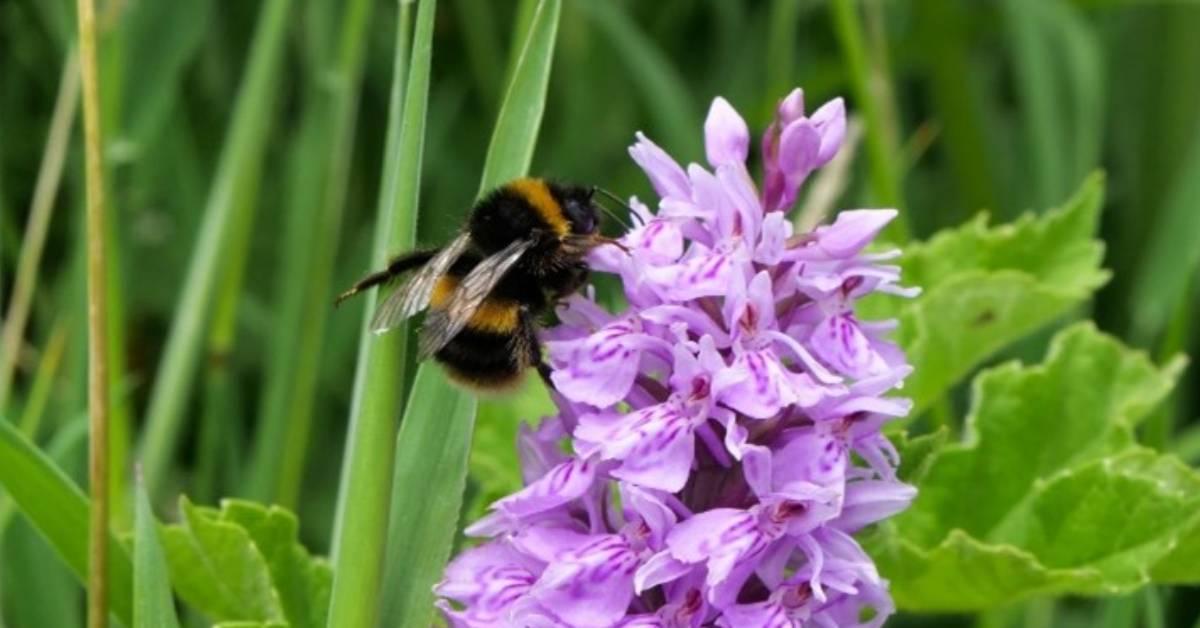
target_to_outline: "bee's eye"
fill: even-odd
[[[597,227],[597,221],[595,212],[589,202],[582,202],[572,199],[565,204],[565,211],[574,228],[573,229],[576,233],[587,234],[594,233]]]

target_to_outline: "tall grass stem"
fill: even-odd
[[[109,381],[108,377],[107,270],[105,251],[105,208],[98,66],[97,31],[94,0],[77,0],[85,130],[87,267],[87,278],[89,445],[89,483],[91,498],[89,517],[88,606],[88,628],[106,628],[108,617],[108,516],[109,508],[108,455]]]
[[[0,410],[5,408],[19,354],[37,279],[38,269],[63,171],[79,97],[79,66],[78,51],[69,49],[65,59],[46,144],[36,181],[28,219],[19,254],[12,294],[0,334]]]

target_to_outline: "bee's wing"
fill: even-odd
[[[440,251],[424,266],[413,275],[408,282],[396,289],[379,307],[371,323],[372,332],[380,334],[396,327],[408,318],[427,307],[436,284],[440,278],[469,247],[471,242],[469,234],[464,232]]]
[[[452,295],[445,308],[438,308],[430,312],[422,329],[419,347],[419,355],[422,359],[436,353],[464,328],[470,318],[504,276],[535,243],[531,240],[517,240],[498,252],[481,261],[462,281]]]

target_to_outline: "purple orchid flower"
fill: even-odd
[[[859,320],[856,300],[875,291],[907,298],[917,291],[900,285],[895,251],[867,250],[896,210],[850,210],[808,233],[796,234],[787,215],[807,177],[836,154],[845,132],[845,110],[839,98],[806,115],[800,89],[782,99],[761,142],[765,176],[760,193],[745,164],[751,146],[748,126],[727,101],[716,98],[704,126],[707,164],[682,166],[640,132],[630,151],[658,194],[657,212],[631,198],[633,228],[621,239],[629,253],[601,247],[589,259],[593,269],[620,276],[629,308],[616,315],[598,306],[589,290],[568,300],[559,312],[563,324],[544,333],[558,414],[522,431],[518,442],[526,487],[492,505],[491,512],[466,531],[489,540],[455,557],[437,588],[439,607],[452,626],[696,628],[700,626],[880,626],[894,610],[884,581],[852,535],[908,507],[916,489],[897,481],[898,454],[880,428],[911,410],[910,401],[893,395],[911,371],[901,350],[886,338],[896,322]]]

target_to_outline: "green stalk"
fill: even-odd
[[[210,306],[221,263],[233,241],[230,237],[236,201],[246,186],[257,183],[276,93],[275,82],[282,53],[290,0],[270,0],[262,6],[247,69],[239,90],[232,121],[222,151],[206,206],[204,219],[151,395],[147,414],[146,431],[140,449],[148,491],[152,499],[162,496],[166,478],[184,422],[184,413],[203,341],[204,321]]]
[[[902,162],[898,131],[890,98],[889,77],[883,63],[870,59],[864,39],[864,30],[857,10],[852,0],[833,0],[831,7],[835,30],[851,79],[853,93],[863,111],[866,125],[866,145],[870,171],[870,183],[875,202],[902,210],[899,215],[888,227],[884,234],[892,241],[905,242],[909,237],[907,211],[904,203],[899,166]]]
[[[368,330],[378,297],[374,290],[366,298],[352,400],[348,436],[342,472],[333,544],[334,580],[329,619],[329,626],[366,627],[376,624],[380,606],[380,588],[387,528],[396,424],[401,405],[408,335],[405,330],[377,338]],[[378,203],[375,238],[371,259],[374,268],[384,264],[389,253],[410,249],[415,245],[421,171],[436,0],[421,1],[409,65],[409,33],[412,20],[412,2],[402,2],[397,30],[384,169]]]
[[[331,108],[329,146],[332,154],[324,181],[325,186],[321,205],[312,226],[315,230],[309,242],[309,262],[300,310],[303,314],[299,337],[290,340],[297,345],[297,359],[291,380],[282,382],[290,392],[287,404],[283,406],[284,416],[268,416],[265,420],[276,425],[286,424],[274,493],[277,502],[294,509],[300,493],[312,424],[317,377],[326,320],[330,310],[332,277],[351,160],[366,40],[365,32],[372,6],[370,0],[355,0],[346,6],[336,66],[331,74],[335,88],[329,95]]]
[[[19,423],[20,430],[28,438],[35,441],[45,414],[45,410],[65,348],[68,327],[60,320],[54,326],[41,359]]]
[[[77,0],[85,132],[87,265],[88,374],[89,428],[89,485],[90,491],[88,569],[88,628],[106,628],[108,619],[108,533],[109,487],[108,479],[109,429],[108,329],[107,320],[107,266],[105,252],[105,207],[100,109],[96,20],[94,0]]]
[[[37,280],[38,269],[57,193],[61,182],[64,163],[71,136],[71,131],[79,98],[79,61],[77,52],[72,49],[67,52],[43,157],[39,169],[25,233],[23,237],[16,270],[16,277],[0,335],[0,409],[5,408]]]

